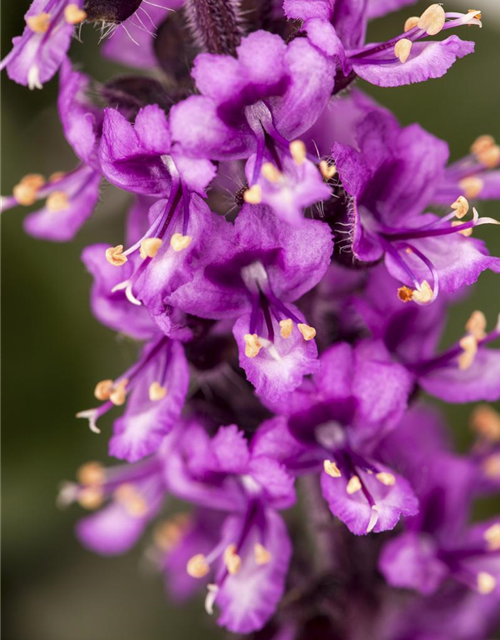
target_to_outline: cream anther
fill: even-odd
[[[496,168],[500,163],[500,146],[494,145],[481,151],[476,154],[478,161],[485,167],[491,169]]]
[[[464,194],[467,199],[473,199],[477,197],[482,191],[484,186],[484,182],[480,178],[474,177],[463,178],[459,183],[459,187],[463,190]]]
[[[123,405],[126,400],[126,387],[128,383],[128,379],[124,379],[114,386],[113,390],[109,398],[114,405],[119,406]]]
[[[78,5],[73,3],[66,6],[64,12],[64,16],[67,23],[75,25],[83,22],[87,18],[87,14],[84,10],[80,9]]]
[[[77,471],[77,478],[80,484],[87,486],[98,485],[102,485],[105,481],[106,478],[104,468],[99,462],[90,462],[80,467]]]
[[[477,588],[480,594],[485,595],[489,594],[496,588],[497,584],[496,578],[489,573],[482,571],[477,574]]]
[[[470,368],[473,363],[478,349],[477,342],[476,338],[472,335],[468,335],[460,340],[459,345],[463,349],[463,353],[459,355],[458,362],[460,370],[466,370]]]
[[[262,190],[259,184],[255,184],[245,191],[243,197],[245,202],[249,204],[253,204],[255,205],[260,203],[262,199]]]
[[[489,478],[496,480],[500,478],[500,454],[494,454],[487,457],[482,463],[482,468],[485,475]]]
[[[406,38],[404,38],[399,40],[396,44],[394,48],[394,52],[395,56],[399,59],[401,63],[405,63],[407,60],[410,54],[412,46],[412,41]]]
[[[201,578],[207,575],[210,571],[210,567],[204,555],[202,554],[198,554],[189,559],[186,569],[189,575],[194,578]]]
[[[67,194],[63,191],[56,191],[49,196],[46,201],[46,206],[49,211],[53,212],[57,212],[65,210],[69,207],[69,198]]]
[[[165,552],[170,551],[176,547],[185,534],[189,526],[190,518],[188,513],[182,513],[175,516],[170,520],[165,521],[156,526],[153,534],[156,547]]]
[[[143,517],[147,512],[148,506],[144,498],[132,484],[123,484],[117,488],[114,494],[115,500],[122,504],[130,515],[134,517]]]
[[[256,543],[254,547],[254,555],[256,564],[260,566],[267,564],[271,561],[272,557],[270,552],[260,543]]]
[[[306,159],[307,155],[306,146],[302,140],[295,140],[290,143],[289,147],[291,155],[295,163],[299,166],[303,164]]]
[[[43,34],[47,32],[49,28],[50,24],[50,20],[51,16],[47,13],[42,13],[35,16],[31,16],[26,19],[26,22],[28,26],[34,33]]]
[[[500,442],[500,414],[488,405],[482,404],[475,408],[471,415],[470,424],[472,428],[480,437],[489,442]]]
[[[39,174],[28,174],[22,178],[19,184],[16,185],[13,190],[13,195],[19,204],[25,206],[31,206],[37,199],[39,189],[45,184],[45,180],[43,176]]]
[[[458,231],[458,233],[466,237],[470,237],[471,236],[473,232],[473,228],[471,227],[467,227],[469,228],[462,229]],[[451,227],[455,227],[459,226],[464,223],[458,220],[457,220],[451,222]]]
[[[469,209],[469,204],[467,199],[463,196],[459,196],[455,202],[451,206],[452,209],[455,210],[455,214],[457,218],[461,219],[468,213]]]
[[[412,300],[418,303],[423,304],[427,304],[432,300],[433,296],[433,291],[431,287],[428,282],[425,280],[421,283],[419,288],[413,291]]]
[[[234,576],[240,570],[241,564],[241,557],[237,553],[237,548],[235,544],[231,544],[225,549],[223,559],[229,574]]]
[[[279,322],[280,330],[280,334],[282,338],[286,339],[290,337],[292,333],[293,327],[293,321],[290,319],[284,319],[286,320],[282,320]]]
[[[323,467],[326,474],[334,478],[338,478],[341,477],[341,472],[335,462],[331,461],[332,460],[325,459],[323,463]]]
[[[477,138],[471,146],[470,150],[475,155],[487,150],[495,145],[495,139],[490,135],[482,135]]]
[[[404,32],[406,32],[412,29],[417,26],[420,19],[418,16],[413,16],[408,18],[405,22],[404,27]]]
[[[152,401],[157,401],[161,400],[166,397],[167,393],[167,388],[162,386],[159,382],[153,382],[149,388],[149,399]]]
[[[396,479],[394,475],[388,472],[380,472],[375,475],[375,476],[379,482],[386,486],[392,486],[396,483]]]
[[[142,259],[150,258],[154,258],[157,254],[159,250],[163,243],[160,238],[147,238],[141,242],[140,249],[140,255]]]
[[[256,357],[259,353],[263,346],[259,339],[259,336],[256,334],[244,334],[245,348],[245,353],[246,357],[252,358]]]
[[[94,391],[94,396],[99,400],[109,400],[109,396],[113,393],[113,380],[102,380],[96,384]]]
[[[335,176],[337,172],[335,165],[331,165],[325,160],[321,160],[319,164],[319,168],[321,173],[324,179],[329,180]]]
[[[170,246],[175,250],[173,251],[179,252],[185,249],[190,245],[192,241],[191,237],[187,235],[185,236],[180,233],[176,233],[172,235],[170,242]]]
[[[491,526],[484,532],[483,537],[486,542],[489,551],[495,551],[500,550],[500,523],[496,523]]]
[[[283,177],[280,171],[270,162],[266,162],[262,165],[261,172],[263,177],[270,182],[275,183],[279,182]]]
[[[106,258],[109,263],[114,266],[121,266],[127,262],[127,256],[123,255],[123,245],[119,245],[117,246],[108,248],[105,253]]]
[[[486,335],[486,328],[487,324],[485,316],[481,311],[475,310],[471,315],[467,322],[465,326],[466,331],[474,336],[478,341],[483,339]]]
[[[312,340],[316,336],[316,332],[315,328],[303,323],[299,323],[297,326],[300,332],[305,340],[308,341]]]
[[[84,508],[90,510],[94,510],[100,507],[103,504],[104,498],[103,490],[96,486],[90,486],[86,487],[79,492],[77,500],[80,505]]]
[[[55,172],[49,176],[49,181],[52,183],[60,181],[61,179],[65,177],[65,173],[61,171],[57,172]]]
[[[358,476],[352,476],[349,481],[346,487],[346,492],[350,495],[351,495],[361,490],[362,486],[361,482]]]
[[[443,8],[440,4],[433,4],[428,7],[421,15],[417,24],[418,28],[425,30],[427,34],[432,36],[438,34],[443,29],[445,22],[445,12]]]

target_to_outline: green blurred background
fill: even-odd
[[[53,244],[32,239],[22,231],[23,210],[19,208],[2,216],[3,456],[3,603],[5,640],[186,640],[202,636],[207,640],[221,637],[198,601],[180,608],[165,602],[161,576],[151,571],[142,558],[145,546],[123,558],[101,559],[82,549],[73,537],[73,526],[81,512],[77,506],[61,512],[54,504],[60,480],[73,478],[76,467],[90,459],[106,460],[106,437],[111,425],[103,419],[103,437],[90,434],[85,422],[74,419],[76,411],[93,405],[92,388],[97,380],[115,376],[131,359],[134,349],[92,319],[88,305],[90,279],[78,258],[84,246],[96,242],[119,243],[128,197],[108,186],[95,215],[71,244]],[[453,160],[465,154],[476,136],[488,132],[500,139],[499,16],[496,22],[483,5],[484,29],[463,29],[460,36],[477,41],[476,54],[458,62],[444,78],[409,87],[379,90],[362,82],[358,85],[394,111],[404,125],[416,121],[433,133],[449,141]],[[41,92],[31,92],[2,76],[2,192],[7,194],[24,174],[37,171],[47,175],[76,165],[73,154],[63,138],[55,107],[57,88],[54,80]],[[471,310],[482,308],[492,326],[500,307],[499,279],[489,273],[483,275],[471,297],[455,309],[446,338],[447,344],[460,336]],[[83,33],[84,44],[73,43],[72,58],[81,62],[88,73],[103,80],[121,69],[99,58],[96,34],[88,26]],[[2,57],[9,51],[11,38],[22,31],[28,0],[4,0],[2,7]],[[385,39],[399,32],[405,18],[426,8],[425,2],[373,24],[369,32],[372,40]],[[461,447],[467,445],[469,406],[444,407]],[[484,226],[478,235],[487,239],[491,252],[500,255],[500,231]],[[481,204],[481,214],[500,218],[500,204]],[[447,10],[460,9],[450,0]],[[499,0],[490,0],[493,10]]]

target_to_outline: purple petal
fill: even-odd
[[[373,84],[383,87],[395,87],[424,81],[429,79],[442,77],[457,59],[474,52],[474,43],[460,40],[455,34],[442,41],[422,42],[414,42],[408,60],[403,64],[394,55],[394,62],[386,62],[362,64],[357,64],[355,58],[351,60],[354,71],[363,79]],[[387,55],[393,55],[392,49]]]
[[[231,425],[226,427],[220,427],[211,442],[211,448],[217,462],[218,471],[228,473],[246,473],[250,457],[248,445],[243,432],[239,430],[236,425]]]
[[[283,5],[283,9],[288,19],[305,21],[311,19],[318,18],[322,20],[328,21],[332,19],[335,0],[284,0]]]
[[[266,504],[277,509],[285,509],[290,507],[294,504],[296,499],[294,485],[294,479],[287,471],[284,465],[280,464],[278,461],[266,456],[252,456],[248,470],[249,475],[262,487],[263,493],[266,498]]]

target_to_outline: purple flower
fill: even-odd
[[[43,84],[53,77],[62,63],[69,48],[75,25],[84,21],[88,15],[83,10],[83,0],[34,0],[25,16],[26,26],[22,35],[13,39],[13,48],[0,64],[0,70],[6,68],[9,77],[17,83],[27,86],[31,89],[41,89]]]
[[[415,515],[418,510],[418,503],[408,482],[376,458],[376,446],[383,436],[397,425],[404,412],[411,387],[411,378],[400,365],[391,363],[388,354],[381,345],[360,344],[354,350],[346,344],[335,345],[321,355],[321,370],[295,392],[292,398],[278,407],[288,417],[273,419],[256,434],[255,450],[264,454],[272,454],[298,473],[322,469],[321,478],[322,492],[333,514],[338,517],[357,535],[393,529],[401,516]]]
[[[276,511],[290,506],[295,502],[294,481],[281,464],[272,458],[253,452],[236,426],[221,427],[211,440],[203,427],[193,424],[182,440],[182,445],[165,469],[167,486],[178,496],[200,505],[228,513],[222,525],[217,543],[210,552],[203,554],[198,551],[186,564],[189,575],[200,579],[211,575],[206,602],[206,610],[211,614],[215,605],[220,609],[219,624],[236,633],[248,633],[262,627],[273,613],[282,595],[291,552],[291,547],[285,524]]]
[[[466,14],[445,12],[440,4],[433,4],[419,17],[408,18],[403,33],[383,43],[364,44],[367,19],[374,14],[366,3],[345,1],[337,3],[330,0],[309,3],[298,0],[285,0],[284,7],[288,18],[303,21],[303,28],[310,42],[328,57],[334,59],[340,65],[345,79],[350,80],[353,73],[373,84],[384,87],[400,86],[443,76],[456,60],[474,51],[474,43],[460,40],[457,36],[453,35],[442,41],[420,41],[427,36],[433,36],[440,32],[469,24],[481,26],[479,11],[472,11]],[[378,6],[375,14],[393,9],[395,5],[408,4],[404,2]]]
[[[300,311],[290,304],[317,284],[327,269],[332,249],[331,235],[327,226],[318,221],[306,221],[298,228],[284,225],[270,213],[266,207],[245,205],[233,225],[226,223],[211,240],[211,246],[205,257],[205,267],[196,271],[192,281],[173,292],[167,302],[189,313],[211,319],[238,318],[233,330],[240,350],[240,364],[259,393],[269,398],[281,397],[299,386],[303,376],[317,369],[316,348],[313,341],[315,330],[306,323]]]

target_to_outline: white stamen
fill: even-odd
[[[369,522],[367,526],[366,532],[368,533],[372,532],[378,521],[379,517],[379,508],[376,504],[371,507],[371,513]]]
[[[89,423],[89,427],[92,432],[99,434],[101,433],[101,430],[97,427],[96,422],[96,409],[91,409],[89,410],[85,410],[78,413],[76,415],[77,418],[83,418],[88,419]]]
[[[59,492],[56,500],[56,504],[59,508],[63,508],[68,506],[76,500],[79,492],[79,488],[78,485],[72,482],[65,482],[61,484]]]
[[[28,86],[30,90],[36,89],[40,89],[44,88],[40,82],[39,75],[39,69],[37,65],[32,65],[29,69],[27,78],[28,80]]]
[[[216,584],[210,584],[206,586],[208,590],[205,601],[205,609],[208,615],[213,615],[214,611],[213,606],[214,608],[215,601],[218,594],[219,588]]]

